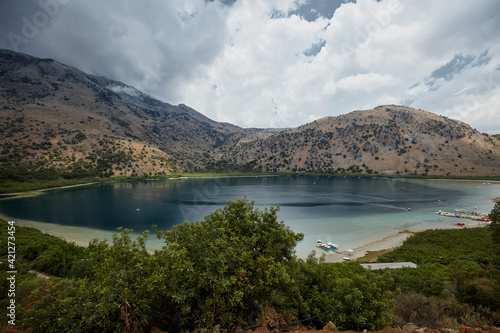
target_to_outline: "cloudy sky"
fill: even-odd
[[[90,73],[118,80],[171,104],[185,103],[214,120],[228,122],[244,127],[294,127],[325,116],[333,116],[385,104],[402,104],[465,121],[481,132],[500,133],[500,0],[352,0],[151,0],[145,1],[105,0],[1,0],[0,5],[0,47],[40,57],[48,57]]]

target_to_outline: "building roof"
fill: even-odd
[[[406,267],[417,268],[417,265],[413,263],[409,262],[397,262],[395,263],[373,263],[361,264],[362,267],[366,269],[370,269],[375,270],[375,269],[394,268],[401,268]]]

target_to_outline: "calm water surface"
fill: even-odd
[[[32,223],[44,222],[66,228],[67,233],[79,234],[83,227],[94,231],[91,239],[121,226],[141,232],[155,224],[162,230],[169,230],[173,225],[187,221],[202,220],[204,216],[225,205],[230,200],[246,197],[255,201],[256,206],[261,209],[272,206],[280,206],[279,218],[294,230],[305,234],[305,239],[297,248],[297,253],[303,257],[313,250],[317,239],[334,242],[345,248],[352,248],[405,229],[424,229],[452,222],[433,213],[439,209],[448,210],[477,206],[478,210],[489,212],[493,206],[492,198],[500,196],[500,185],[495,183],[457,181],[399,180],[377,178],[369,179],[322,177],[294,177],[278,176],[273,177],[245,177],[139,181],[98,184],[46,191],[43,195],[13,199],[0,200],[0,212],[3,217]]]

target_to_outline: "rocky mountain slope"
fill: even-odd
[[[3,163],[40,164],[46,167],[58,167],[65,170],[98,168],[101,175],[142,175],[168,174],[181,170],[197,170],[216,164],[223,149],[240,141],[269,137],[273,131],[245,129],[229,124],[215,122],[185,105],[174,106],[160,101],[122,83],[84,73],[76,69],[59,63],[51,59],[41,59],[5,50],[0,50],[0,132],[2,139],[0,159]]]
[[[481,133],[462,122],[428,112],[402,106],[388,105],[376,107],[372,110],[356,111],[337,117],[326,117],[268,138],[238,144],[224,156],[228,163],[245,164],[262,171],[280,171],[289,172],[312,171],[335,173],[400,174],[420,174],[470,176],[485,176],[500,175],[500,156],[499,141],[493,136]]]
[[[42,59],[6,50],[0,50],[0,164],[5,169],[29,172],[40,170],[53,176],[76,178],[89,175],[100,176],[132,175],[145,176],[171,174],[184,171],[217,170],[254,170],[268,172],[296,172],[313,171],[329,173],[416,174],[473,176],[500,176],[500,143],[495,137],[480,133],[464,123],[427,112],[399,106],[381,106],[371,110],[353,112],[342,116],[323,118],[297,128],[282,131],[277,129],[244,129],[231,124],[215,122],[185,105],[174,106],[160,101],[120,82],[88,74],[50,59]]]

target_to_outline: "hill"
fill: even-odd
[[[428,112],[407,107],[391,105],[377,107],[371,110],[357,111],[336,117],[326,117],[268,138],[238,144],[223,157],[230,163],[251,166],[257,170],[290,172],[311,171],[334,173],[397,174],[409,175],[418,174],[448,176],[500,176],[500,156],[499,141],[496,137],[481,133],[462,122]]]
[[[146,175],[169,174],[182,170],[204,169],[218,160],[221,149],[242,139],[265,137],[271,135],[270,131],[245,129],[226,123],[215,122],[183,104],[175,106],[160,101],[120,82],[88,74],[50,59],[41,59],[5,50],[0,50],[0,134],[3,142],[0,157],[2,163],[29,165],[58,169],[65,174],[81,174],[94,170],[98,176],[125,175]]]
[[[158,100],[122,83],[105,78],[88,74],[50,59],[42,59],[6,50],[0,50],[0,134],[2,145],[0,152],[0,178],[13,180],[67,178],[123,176],[151,176],[176,174],[180,172],[236,170],[270,172],[308,172],[370,174],[435,175],[468,177],[473,176],[500,176],[500,147],[498,137],[480,133],[464,123],[428,112],[400,106],[381,106],[372,110],[356,111],[337,117],[326,117],[293,129],[245,129],[231,124],[216,122],[183,104],[175,106]]]

